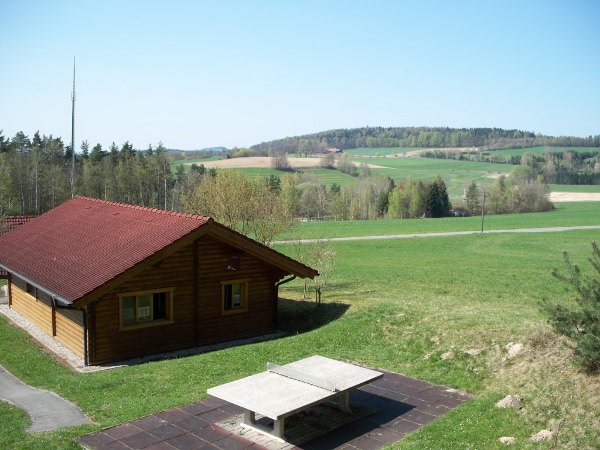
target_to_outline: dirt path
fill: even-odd
[[[413,233],[397,235],[386,235],[366,236],[331,238],[327,240],[334,241],[346,241],[369,240],[394,239],[422,237],[434,237],[460,235],[480,234],[481,230],[476,231],[443,232],[429,233]],[[497,230],[484,230],[483,234],[496,233],[527,233],[558,232],[576,230],[600,229],[600,225],[592,225],[590,226],[556,227],[540,228],[515,229]],[[316,242],[316,239],[305,239],[297,241],[276,241],[272,244],[284,244],[294,242],[307,243]]]
[[[202,164],[207,168],[227,169],[232,168],[271,168],[273,157],[244,157],[242,158],[233,158],[214,161],[203,162]],[[287,158],[290,165],[293,169],[312,168],[319,168],[322,157],[306,158],[300,158],[291,157]],[[383,166],[369,164],[367,165],[371,168],[386,168]]]

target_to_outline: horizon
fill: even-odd
[[[0,2],[4,23],[0,31],[0,48],[7,63],[0,74],[0,129],[8,139],[18,133],[60,136],[65,144],[70,145],[73,56],[76,60],[75,148],[78,153],[83,139],[92,147],[98,143],[105,149],[128,142],[139,150],[162,142],[166,148],[188,150],[218,147],[243,148],[269,141],[337,129],[407,127],[489,128],[515,129],[551,136],[587,137],[599,134],[600,74],[600,33],[594,20],[600,15],[600,3],[590,0],[569,1],[484,2],[466,1],[451,5],[437,0],[419,3],[386,1],[367,4],[359,1],[320,4],[228,1],[219,4],[179,1],[166,6],[153,2],[81,4],[74,2]]]

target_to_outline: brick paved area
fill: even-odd
[[[286,431],[290,433],[291,443],[283,444],[255,432],[242,431],[236,428],[239,415],[243,411],[238,407],[213,397],[185,406],[161,412],[124,424],[81,437],[79,441],[88,449],[105,450],[146,449],[150,450],[175,449],[187,450],[196,449],[217,449],[228,450],[249,449],[290,450],[294,449],[313,450],[342,449],[348,450],[381,448],[386,444],[400,440],[407,434],[432,421],[468,400],[471,396],[457,391],[402,375],[377,369],[384,373],[384,377],[351,393],[350,401],[357,414],[344,418],[335,418],[336,412],[332,410],[310,411],[299,417],[286,419]],[[339,419],[336,429],[325,429],[318,425],[323,422],[315,419],[312,423],[304,417],[328,413],[333,422]]]

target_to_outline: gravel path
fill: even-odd
[[[481,234],[481,230],[476,231],[443,232],[429,233],[418,233],[395,235],[362,236],[354,237],[329,238],[328,241],[345,241],[368,240],[393,239],[423,237],[433,237],[459,235]],[[530,233],[553,232],[558,232],[574,230],[600,229],[600,225],[593,225],[589,226],[556,227],[540,228],[515,229],[497,230],[484,230],[483,234],[496,233]],[[273,244],[288,244],[293,242],[308,243],[319,241],[316,239],[302,239],[297,241],[274,241]]]

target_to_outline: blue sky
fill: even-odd
[[[194,149],[214,146],[243,147],[274,139],[334,129],[368,126],[426,126],[515,128],[550,135],[600,135],[600,0],[494,1],[226,1],[50,1],[0,0],[0,130],[10,138],[19,130],[32,137],[35,131],[61,137],[70,144],[73,57],[77,57],[76,147],[85,139],[92,145],[130,142],[141,150],[162,141],[167,148]]]

